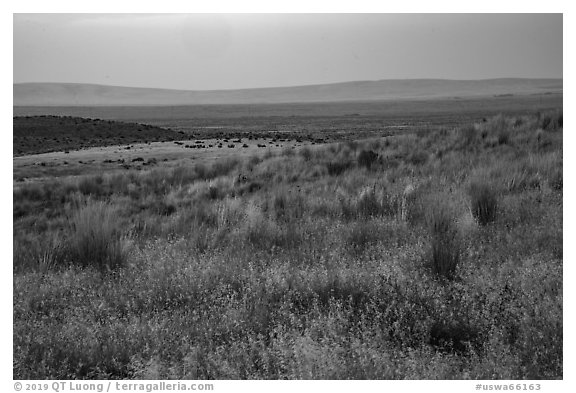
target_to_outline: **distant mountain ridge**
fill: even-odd
[[[128,87],[70,83],[21,83],[13,84],[13,106],[123,106],[233,104],[286,103],[363,101],[468,97],[554,93],[563,93],[563,79],[546,79],[502,78],[500,79],[469,80],[417,79],[344,82],[331,84],[230,90],[218,90],[202,91]]]

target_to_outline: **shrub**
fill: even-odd
[[[332,176],[337,176],[341,174],[349,168],[350,168],[350,163],[348,162],[340,162],[334,161],[332,162],[328,162],[326,165],[327,170],[329,175]]]
[[[399,203],[399,215],[402,220],[413,224],[422,218],[422,204],[418,203],[420,196],[422,192],[418,186],[414,184],[410,183],[404,189],[401,195]]]
[[[548,113],[540,117],[539,121],[539,125],[543,130],[550,131],[554,131],[563,128],[563,113],[560,111],[556,111],[554,112]]]
[[[194,167],[179,165],[169,171],[166,179],[170,184],[175,185],[182,185],[194,182],[197,178],[204,179],[206,175],[207,169],[205,165],[198,163]],[[163,175],[163,170],[159,170],[154,172]]]
[[[414,151],[408,158],[408,161],[413,165],[418,166],[422,165],[426,163],[428,159],[428,153],[422,150],[416,150],[418,151]]]
[[[553,145],[553,143],[549,133],[539,128],[536,132],[536,139],[537,145],[536,145],[539,150],[542,150],[547,149]]]
[[[66,251],[61,237],[57,234],[50,233],[38,239],[29,239],[25,237],[14,237],[13,265],[14,271],[23,271],[27,269],[36,270],[42,272],[46,272],[64,264],[66,259]]]
[[[236,195],[240,196],[246,194],[250,194],[255,192],[259,190],[263,187],[263,183],[256,181],[249,181],[251,182],[244,183],[240,185],[237,185],[234,191],[234,195]]]
[[[486,225],[495,220],[498,206],[496,192],[493,186],[486,181],[480,180],[475,180],[470,183],[469,189],[469,193],[472,213],[476,220],[482,225]]]
[[[295,155],[295,153],[293,149],[291,147],[287,146],[282,149],[282,155],[285,156],[290,157]]]
[[[286,219],[288,216],[288,206],[289,204],[288,199],[285,193],[277,192],[271,196],[270,206],[271,204],[271,210],[273,211],[273,215],[275,219],[280,221]]]
[[[401,162],[400,158],[396,156],[382,155],[379,159],[380,164],[383,170],[388,170],[397,168],[400,166]]]
[[[379,231],[372,221],[360,221],[355,223],[346,231],[345,240],[349,250],[355,255],[361,255],[366,250],[369,245],[377,243],[379,239]]]
[[[460,260],[460,247],[456,224],[450,208],[443,202],[436,200],[432,205],[427,213],[427,219],[431,240],[431,253],[429,262],[432,272],[439,277],[447,279],[453,279],[456,273],[456,270]]]
[[[106,185],[109,189],[111,193],[123,194],[127,194],[127,188],[130,181],[128,177],[123,173],[112,173],[106,175]]]
[[[78,264],[82,266],[91,266],[101,270],[111,270],[122,266],[126,263],[127,255],[124,248],[121,235],[116,226],[117,220],[117,212],[108,205],[102,202],[90,202],[78,211],[72,218],[72,232],[67,246],[72,263]]]
[[[13,196],[14,194],[14,200],[18,199],[22,199],[39,200],[47,199],[45,196],[46,194],[44,185],[39,183],[32,183],[28,184],[25,184],[14,189]]]
[[[508,144],[510,140],[510,130],[513,125],[508,121],[510,120],[501,115],[499,115],[492,118],[483,124],[478,126],[480,130],[480,134],[482,138],[486,141],[485,144],[486,146],[493,147],[498,144],[502,145],[504,144]],[[492,136],[489,139],[488,136]]]
[[[477,143],[478,139],[478,133],[476,129],[472,124],[468,126],[462,127],[458,129],[458,139],[460,139],[462,147],[467,148],[473,147]]]
[[[448,322],[444,321],[437,321],[430,327],[430,339],[429,343],[440,350],[456,352],[462,354],[469,348],[468,345],[475,343],[478,338],[478,333],[473,327],[458,321],[452,321]]]
[[[503,130],[508,128],[508,123],[507,118],[500,114],[490,119],[488,123],[488,126],[493,132],[498,133]]]
[[[38,268],[42,271],[46,271],[56,267],[64,262],[66,258],[66,252],[64,244],[58,235],[51,235],[46,238],[43,245],[40,250],[36,255],[36,259]]]
[[[378,154],[370,150],[362,150],[358,156],[358,165],[365,167],[369,169],[378,158]]]
[[[233,170],[238,167],[241,162],[238,158],[232,157],[234,158],[230,158],[219,160],[212,164],[211,171],[211,175],[210,173],[211,178],[227,175]]]
[[[82,194],[87,195],[92,195],[97,196],[101,195],[103,191],[102,188],[102,176],[83,176],[78,183],[78,189]]]
[[[357,150],[359,146],[358,142],[351,140],[346,142],[346,145],[350,150],[355,151]]]
[[[157,214],[163,216],[169,216],[173,214],[177,211],[177,207],[174,203],[163,200],[158,200],[152,205],[153,209],[156,213]]]
[[[248,159],[248,163],[250,167],[253,167],[257,165],[262,162],[262,158],[259,155],[255,154]],[[260,147],[259,145],[258,147]]]
[[[273,219],[266,217],[258,206],[249,203],[245,210],[244,226],[241,232],[244,241],[257,249],[266,250],[272,250],[277,247],[284,248],[289,248],[298,245],[301,241],[299,232],[296,226],[285,223],[279,224]]]
[[[271,148],[270,148],[268,149],[267,149],[262,158],[264,159],[262,160],[267,160],[271,158],[275,157],[275,153],[273,152]],[[264,147],[266,147],[266,145],[261,145]]]
[[[356,217],[367,218],[382,216],[392,216],[398,213],[400,205],[400,201],[392,195],[390,195],[385,185],[374,185],[363,188],[360,193],[349,201],[340,198],[340,205],[343,217],[348,218]]]
[[[310,161],[312,157],[313,154],[311,149],[307,147],[303,147],[300,151],[300,155],[303,157],[305,161]]]
[[[303,216],[305,208],[305,201],[303,197],[297,193],[295,193],[283,188],[281,188],[274,191],[266,202],[265,209],[270,215],[270,217],[279,222],[287,222],[291,220],[298,219]]]
[[[379,150],[381,147],[382,140],[378,139],[377,140],[373,140],[369,142],[369,146],[371,150]]]
[[[498,140],[498,144],[502,145],[504,144],[508,144],[510,140],[509,130],[505,128],[501,128],[498,133],[497,140]]]
[[[375,187],[366,187],[360,194],[356,202],[356,210],[359,216],[366,217],[372,217],[380,215],[382,208],[381,202],[379,200]]]
[[[556,168],[555,171],[554,169],[548,179],[548,183],[551,188],[555,190],[560,191],[563,189],[563,175],[562,168]]]

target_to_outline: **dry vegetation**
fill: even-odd
[[[17,183],[14,189],[14,379],[132,378],[225,379],[310,379],[562,379],[563,352],[562,319],[562,112],[549,112],[515,117],[498,116],[475,125],[302,149],[202,164]]]
[[[155,141],[173,141],[182,135],[167,129],[144,124],[132,123],[125,123],[113,121],[65,116],[26,116],[13,118],[13,147],[15,156],[66,150],[73,150],[97,146],[106,146]]]

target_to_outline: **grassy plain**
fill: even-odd
[[[562,110],[534,111],[530,108],[494,117],[451,115],[455,123],[430,120],[430,125],[379,134],[376,119],[364,139],[295,147],[295,142],[272,149],[229,149],[240,153],[207,160],[161,160],[155,165],[51,176],[49,170],[40,173],[41,179],[14,182],[14,338],[14,379],[138,378],[219,379],[550,379],[563,378],[562,225]],[[297,117],[294,130],[308,118]]]
[[[227,138],[247,137],[251,133],[260,137],[298,138],[309,139],[318,138],[332,140],[350,139],[355,140],[372,136],[383,136],[430,127],[453,127],[500,114],[519,115],[562,107],[562,94],[546,94],[475,98],[465,98],[355,102],[332,103],[232,105],[100,107],[14,107],[14,116],[57,115],[143,123],[192,134],[196,138],[209,138],[218,137]]]

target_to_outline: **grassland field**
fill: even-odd
[[[316,116],[307,105],[247,108],[225,107],[171,109],[52,108],[40,114],[41,108],[14,108],[15,122],[33,122],[42,130],[42,122],[71,124],[66,133],[52,132],[48,151],[40,152],[35,141],[20,142],[27,129],[15,133],[13,206],[13,378],[23,379],[563,379],[562,261],[563,124],[561,95],[500,97],[489,100],[458,100],[427,103],[413,102],[395,112],[379,103],[317,105]],[[79,124],[108,126],[115,142],[123,132],[130,141],[113,144],[105,134],[86,143],[73,132]],[[60,143],[70,143],[68,152],[59,149]],[[144,137],[138,129],[151,131]]]

